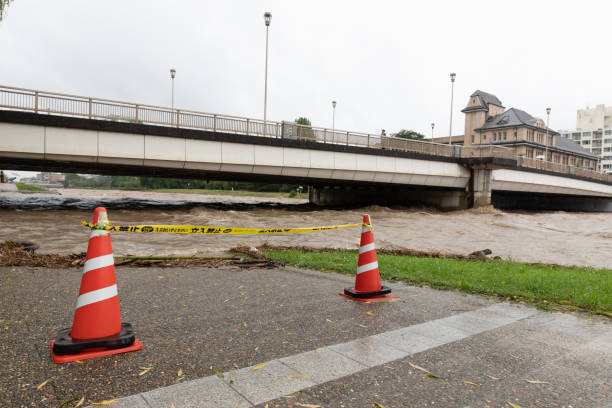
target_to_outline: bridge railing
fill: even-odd
[[[0,107],[8,110],[29,111],[40,114],[48,114],[164,126],[276,138],[286,137],[283,133],[283,123],[228,115],[224,115],[150,105],[87,97],[4,86],[0,85]],[[462,146],[432,143],[425,141],[390,137],[357,132],[292,124],[298,133],[290,138],[321,143],[374,148],[420,153],[434,156],[449,157],[477,158],[494,157],[515,160],[519,166],[546,170],[566,174],[571,174],[612,183],[612,175],[600,173],[587,169],[517,156],[512,149],[494,145]]]

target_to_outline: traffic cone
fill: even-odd
[[[90,235],[84,268],[72,328],[61,330],[56,338],[50,344],[52,358],[55,363],[62,363],[138,350],[142,349],[142,344],[135,336],[130,323],[121,323],[117,289],[111,243],[109,231],[93,229]],[[104,226],[109,225],[107,213],[105,208],[99,207],[94,210],[93,224]]]
[[[387,300],[397,298],[397,295],[392,295],[389,287],[382,286],[379,271],[373,233],[369,215],[365,214],[363,218],[363,223],[359,253],[356,279],[354,288],[345,288],[343,293],[338,294],[359,301],[374,301]]]

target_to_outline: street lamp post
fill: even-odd
[[[451,84],[451,99],[450,118],[449,139],[449,143],[447,144],[451,145],[452,131],[452,118],[454,89],[454,84],[456,76],[456,72],[455,74],[454,72],[450,74]]]
[[[431,137],[433,140],[434,136],[434,131],[435,123],[431,123],[431,131],[432,133]]]
[[[548,161],[548,152],[549,132],[549,123],[551,108],[549,107],[546,108],[547,118],[547,123],[546,128],[547,126],[546,132],[545,151],[545,160]]]
[[[171,81],[171,106],[173,110],[174,108],[174,81],[176,74],[176,70],[174,69],[170,69]]]
[[[334,99],[332,102],[333,113],[332,116],[332,138],[334,138],[335,128],[335,108],[337,103]]]
[[[263,133],[265,137],[266,132],[267,112],[267,88],[268,66],[268,44],[269,28],[271,20],[272,14],[269,12],[264,12],[264,19],[266,27],[266,43],[265,66],[265,73],[264,108]]]

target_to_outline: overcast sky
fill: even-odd
[[[175,107],[258,118],[263,118],[265,42],[264,11],[273,12],[270,35],[268,119],[280,121],[306,115],[315,126],[332,127],[332,100],[337,100],[336,128],[377,133],[384,128],[390,133],[406,127],[431,136],[430,123],[435,122],[435,136],[448,136],[451,92],[449,72],[456,72],[453,135],[463,134],[464,115],[460,111],[476,88],[496,95],[506,108],[515,107],[545,119],[547,105],[552,108],[550,124],[553,129],[575,128],[576,109],[597,104],[612,105],[612,52],[612,2],[608,1],[375,1],[153,1],[13,0],[0,24],[0,84],[5,85],[160,105],[170,106],[170,68],[177,69]]]

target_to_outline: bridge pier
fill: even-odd
[[[475,208],[492,205],[491,196],[492,198],[491,189],[491,180],[492,170],[488,168],[483,168],[475,167],[471,169],[471,176],[469,186],[469,194],[471,199],[468,207]]]
[[[443,210],[452,210],[465,208],[467,204],[465,191],[456,190],[437,190],[413,188],[409,188],[398,186],[379,188],[331,187],[327,187],[311,186],[309,189],[309,200],[312,204],[324,206],[341,206],[364,205],[374,204],[381,205],[428,205],[439,208]]]

